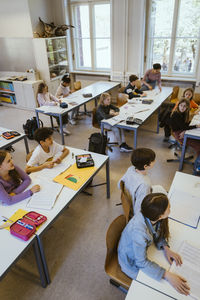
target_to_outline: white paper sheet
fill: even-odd
[[[29,201],[27,205],[27,207],[32,208],[48,209],[48,210],[52,208],[57,197],[61,191],[61,190],[63,187],[63,186],[59,184],[52,181],[49,184],[49,178],[48,180],[44,177],[38,176],[35,180],[34,184],[39,184],[41,189],[39,192],[33,194]]]
[[[182,191],[174,189],[171,193],[169,198],[170,200],[171,207],[171,211],[169,217],[185,224],[193,227],[197,227],[200,215],[200,197],[198,197]]]
[[[181,266],[177,266],[174,262],[170,268],[170,271],[174,273],[178,274],[186,279],[190,287],[190,296],[197,300],[200,299],[200,249],[194,247],[190,244],[188,242],[184,241],[181,245],[181,246],[178,252],[181,255],[183,263]]]

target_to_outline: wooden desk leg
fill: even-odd
[[[60,129],[61,133],[62,145],[65,145],[64,137],[63,130],[62,116],[60,114],[59,117]]]
[[[43,265],[41,259],[40,252],[39,250],[37,241],[35,241],[33,245],[35,256],[37,264],[38,269],[40,276],[41,283],[42,287],[46,288],[47,284],[46,277],[44,271]]]
[[[24,140],[26,152],[28,155],[29,151],[29,148],[28,143],[27,136],[24,136]]]
[[[185,155],[185,151],[187,139],[187,135],[184,135],[184,139],[182,147],[181,157],[179,165],[179,171],[181,171],[183,167],[183,163]]]
[[[107,193],[107,197],[109,200],[110,196],[110,178],[109,163],[109,157],[106,163],[106,181]]]
[[[160,112],[160,108],[159,106],[158,111],[157,124],[157,130],[156,132],[158,135],[159,131],[159,120]]]
[[[39,118],[39,116],[38,111],[34,111],[36,112],[36,117],[38,128],[40,127]]]
[[[37,243],[39,250],[40,254],[43,267],[47,283],[48,284],[52,283],[51,282],[50,276],[49,273],[47,264],[46,260],[43,246],[42,241],[38,235],[36,235],[37,239]]]
[[[134,149],[138,148],[137,147],[137,129],[134,129]]]

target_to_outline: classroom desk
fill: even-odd
[[[98,185],[106,184],[107,199],[110,197],[110,188],[109,165],[109,158],[108,156],[90,152],[74,148],[68,147],[70,153],[64,160],[66,167],[75,162],[75,155],[87,153],[91,153],[95,163],[96,171],[85,183],[77,192],[64,186],[59,196],[51,210],[37,209],[33,209],[47,216],[47,221],[39,227],[37,231],[35,236],[30,240],[28,242],[24,242],[10,235],[8,231],[4,229],[0,230],[0,238],[2,242],[1,236],[4,237],[6,248],[0,248],[0,256],[2,250],[5,256],[8,248],[12,255],[10,257],[11,263],[3,262],[5,265],[2,266],[3,272],[1,273],[5,273],[10,267],[10,263],[14,264],[17,258],[21,257],[21,256],[28,247],[32,240],[34,238],[35,246],[35,251],[37,255],[37,248],[39,248],[39,254],[36,258],[41,273],[40,275],[42,283],[44,287],[51,282],[46,261],[43,247],[42,242],[42,236],[49,227],[65,209],[85,187],[88,183],[100,170],[106,164],[106,183],[102,183]],[[0,206],[1,215],[2,215],[8,218],[18,209],[23,209],[27,211],[31,211],[32,209],[27,207],[27,203],[29,202],[29,198],[22,201],[11,206]],[[31,174],[32,182],[33,184],[37,183],[37,176],[44,174],[48,171],[49,184],[51,184],[51,180],[56,176],[53,173],[53,169],[44,169],[43,171],[37,172]],[[15,256],[15,243],[21,245]],[[11,240],[12,247],[9,249],[9,243],[8,239]],[[74,158],[72,158],[72,153],[74,154]],[[1,265],[0,268],[1,271]]]
[[[193,245],[200,248],[200,238],[199,240],[200,232],[200,225],[196,230],[190,227],[182,224],[173,220],[169,219],[170,238],[169,243],[170,246],[173,251],[178,252],[180,246],[182,241],[186,240]],[[162,293],[169,296],[170,298],[180,300],[186,300],[194,299],[189,296],[185,296],[178,293],[166,280],[162,280],[159,282],[146,275],[140,270],[136,279],[139,283],[144,284],[144,297],[145,295],[146,286],[152,289],[152,294],[154,294],[156,289],[158,294]],[[169,193],[169,195],[174,188],[178,189],[182,189],[188,192],[193,188],[195,183],[200,181],[197,177],[179,172],[176,172],[175,176],[172,183]],[[163,267],[168,270],[170,266],[166,259],[162,250],[161,251],[157,250],[155,246],[151,245],[148,249],[148,258],[153,261],[154,261]],[[141,290],[140,299],[144,299],[143,294]],[[131,286],[136,282],[133,279]],[[188,206],[189,204],[189,198],[188,200]]]
[[[22,257],[23,254],[27,251],[30,246],[33,246],[37,265],[40,276],[41,283],[43,287],[46,287],[47,283],[44,271],[40,253],[38,245],[38,242],[36,238],[36,235],[34,235],[27,241],[26,242],[15,237],[11,235],[9,231],[5,229],[1,229],[0,232],[1,247],[0,248],[0,280],[4,279],[3,278],[14,264],[16,263],[18,259]],[[17,210],[12,208],[10,210],[4,207],[1,207],[1,214],[4,216],[11,216]]]
[[[183,165],[184,161],[185,153],[187,141],[188,138],[199,140],[200,140],[200,130],[199,128],[195,128],[197,129],[187,130],[184,135],[184,140],[183,142],[181,156],[179,166],[179,170],[180,172],[183,168]]]
[[[71,111],[89,102],[90,101],[95,100],[96,105],[97,103],[97,99],[102,93],[107,92],[115,88],[120,86],[120,83],[116,82],[109,82],[99,81],[77,91],[65,98],[64,97],[62,101],[67,103],[68,104],[68,108],[63,109],[58,106],[42,106],[35,109],[38,126],[39,127],[40,126],[39,121],[39,113],[42,113],[50,116],[51,118],[51,124],[53,128],[53,124],[52,117],[59,117],[61,133],[62,143],[64,146],[64,137],[63,130],[62,117],[67,114]],[[83,97],[83,94],[87,94],[89,93],[93,94],[91,95],[93,96],[87,98]],[[70,105],[71,101],[72,102],[78,103],[75,105]]]
[[[3,132],[10,131],[14,130],[13,129],[9,129],[1,127],[0,128],[0,149],[5,149],[5,148],[14,144],[23,139],[24,139],[24,142],[27,155],[29,152],[29,148],[28,144],[27,137],[24,133],[20,133],[20,135],[13,138],[9,140],[6,139],[1,136]]]
[[[131,284],[126,297],[125,300],[144,300],[142,299],[151,300],[168,300],[172,299],[172,298],[157,291],[136,281],[133,281],[133,284]]]
[[[149,104],[141,104],[141,100],[145,99],[145,97],[140,99],[141,98],[134,99],[134,98],[130,100],[120,108],[119,122],[112,126],[116,126],[120,128],[129,130],[134,131],[134,148],[137,148],[137,135],[139,127],[158,109],[157,127],[157,131],[155,132],[159,133],[159,110],[162,103],[170,96],[172,92],[172,88],[170,87],[162,87],[162,93],[157,90],[149,91],[145,91],[147,94],[147,99],[153,99],[153,103]],[[138,118],[142,120],[142,124],[140,125],[135,124],[133,125],[127,125],[126,122],[127,117],[132,116],[134,115],[135,118]],[[103,120],[101,122],[101,130],[103,134],[104,128],[104,124],[108,124],[112,125],[113,119],[112,117],[111,119]],[[139,112],[137,112],[137,105],[139,108]]]

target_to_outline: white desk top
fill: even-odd
[[[62,101],[67,103],[68,104],[68,108],[63,109],[58,106],[42,106],[38,108],[36,108],[36,111],[46,113],[53,113],[60,114],[65,113],[81,105],[90,101],[98,96],[104,92],[108,91],[111,89],[120,85],[120,83],[118,82],[99,81],[77,91],[71,94],[67,97],[62,99]],[[83,94],[87,94],[89,93],[93,94],[92,95],[92,96],[87,98],[83,97]],[[70,102],[75,102],[78,104],[76,105],[70,105]]]
[[[187,135],[188,135],[196,137],[200,137],[200,128],[194,128],[196,129],[188,130],[184,133]],[[196,125],[198,124],[199,126],[200,122],[200,113],[196,114],[198,115],[194,115],[190,123],[190,125]]]
[[[148,119],[151,114],[158,109],[163,102],[169,97],[172,92],[172,88],[170,87],[163,87],[161,93],[157,90],[148,91],[144,91],[147,93],[147,99],[152,99],[154,103],[148,104],[143,104],[141,103],[144,98],[145,101],[145,97],[143,98],[134,98],[130,100],[129,101],[129,102],[120,107],[120,114],[116,117],[124,121],[117,124],[115,124],[119,127],[139,128],[137,127],[141,126],[136,124],[132,125],[127,125],[126,122],[127,117],[132,116],[133,116],[140,119],[144,122],[147,118]],[[107,123],[113,126],[113,118],[105,120],[101,121],[106,124]],[[115,116],[114,119],[116,118]]]
[[[4,261],[0,265],[0,276],[17,257],[27,246],[30,242],[30,239],[28,242],[24,242],[10,235],[8,231],[4,229],[0,230],[0,234],[1,246],[4,242],[5,247],[0,247],[0,261],[4,257]],[[38,209],[34,209],[38,212],[47,216],[47,221],[41,225],[37,232],[38,235],[43,232],[52,220],[54,220],[56,217],[66,206],[79,192],[66,187],[64,187],[61,193],[55,203],[53,208],[50,210]],[[74,148],[66,147],[70,150],[70,154],[65,158],[63,165],[65,170],[70,164],[75,162],[75,155],[87,153],[91,153],[95,163],[95,167],[97,167],[97,171],[101,168],[108,159],[108,156],[90,152]],[[0,206],[0,215],[8,218],[14,214],[19,208],[29,211],[33,209],[28,208],[27,205],[29,198],[17,203],[10,206]],[[45,169],[39,172],[31,173],[32,182],[33,184],[39,174],[45,176],[47,172],[50,184],[53,178],[61,172],[59,171],[55,176],[55,168],[51,169]],[[5,258],[10,251],[11,255],[7,258],[9,259]],[[74,159],[72,159],[72,153],[74,153]]]
[[[152,289],[134,280],[133,281],[129,289],[126,297],[125,300],[146,300],[169,300],[172,298],[170,297]]]
[[[169,220],[170,238],[169,242],[171,249],[177,252],[183,240],[186,240],[194,246],[200,248],[200,238],[199,240],[200,232],[200,226],[196,229],[191,228],[172,220]],[[178,293],[167,281],[163,280],[159,282],[146,275],[140,270],[137,279],[138,281],[147,285],[147,286],[152,287],[157,290],[164,292],[166,294],[179,300],[186,299],[193,299],[189,296],[185,296]],[[172,185],[170,189],[169,194],[170,194],[174,187],[187,191],[187,192],[194,191],[194,186],[196,183],[200,183],[200,179],[197,177],[179,172],[176,172]],[[168,270],[170,266],[165,257],[163,251],[158,251],[154,245],[151,245],[148,250],[148,258],[154,261],[159,264],[163,267]]]
[[[3,132],[9,131],[13,131],[13,129],[11,129],[0,127],[0,149],[6,147],[6,146],[11,144],[17,141],[22,139],[25,135],[26,134],[18,132],[20,133],[20,135],[8,140],[4,138],[1,136]]]

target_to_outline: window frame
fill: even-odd
[[[152,64],[151,62],[153,54],[153,40],[160,39],[170,39],[169,63],[168,71],[166,72],[161,71],[162,73],[162,78],[185,78],[194,79],[197,77],[198,69],[198,65],[200,62],[200,37],[193,37],[198,40],[197,41],[196,56],[194,62],[194,72],[190,73],[184,72],[177,72],[173,71],[173,66],[175,54],[175,51],[176,41],[180,39],[189,38],[187,37],[177,36],[178,23],[180,11],[181,4],[181,0],[174,0],[174,9],[173,14],[172,27],[171,36],[151,37],[150,32],[151,28],[150,24],[151,20],[152,4],[152,0],[149,1],[149,6],[147,6],[147,21],[146,42],[147,40],[146,47],[145,55],[146,57],[146,66],[147,70],[152,68]]]
[[[96,53],[96,40],[101,39],[101,38],[97,38],[95,36],[95,5],[102,4],[109,4],[110,6],[110,36],[109,38],[103,37],[102,38],[103,39],[109,39],[110,43],[110,59],[111,57],[111,44],[112,46],[111,40],[112,42],[111,35],[111,1],[109,0],[101,0],[97,1],[93,0],[95,1],[73,2],[71,4],[71,13],[73,24],[76,28],[77,24],[76,12],[76,8],[82,6],[87,5],[89,10],[89,33],[91,60],[91,67],[88,67],[80,66],[80,57],[78,51],[78,38],[76,38],[75,33],[76,32],[73,32],[72,37],[73,43],[72,41],[73,47],[73,70],[76,71],[83,71],[97,73],[103,74],[108,73],[106,74],[110,73],[111,69],[111,65],[110,64],[110,68],[97,68]]]

